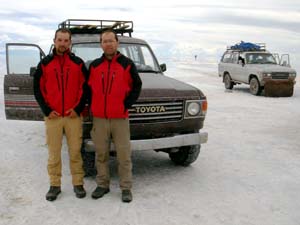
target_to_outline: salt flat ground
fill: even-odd
[[[96,200],[91,199],[90,195],[96,185],[93,178],[85,178],[85,185],[88,195],[83,199],[75,198],[72,188],[68,162],[67,148],[65,142],[62,150],[63,164],[62,193],[55,202],[45,201],[45,194],[48,190],[48,178],[46,169],[47,157],[47,149],[45,143],[44,124],[40,122],[20,121],[9,121],[5,119],[3,100],[3,76],[0,82],[0,141],[1,145],[0,158],[0,225],[7,225],[49,225],[83,225],[92,224],[115,225],[257,225],[300,225],[299,209],[300,205],[300,145],[299,141],[300,127],[300,80],[298,76],[293,98],[272,98],[250,95],[248,86],[244,85],[237,86],[231,91],[226,91],[215,69],[205,69],[208,65],[202,65],[197,62],[182,63],[168,71],[167,75],[189,83],[201,89],[208,97],[208,110],[203,131],[209,132],[208,142],[202,146],[198,160],[187,168],[174,166],[166,154],[152,151],[133,152],[133,165],[134,185],[133,189],[134,199],[131,204],[124,204],[120,200],[116,162],[115,158],[111,158],[111,169],[112,173],[111,192],[102,199]]]

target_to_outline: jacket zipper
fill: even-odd
[[[62,86],[61,84],[62,88],[62,117],[64,117],[64,76],[63,71],[64,73],[63,69],[64,63],[64,58],[62,63],[59,61],[61,72],[61,78]]]
[[[102,93],[105,94],[104,87],[104,72],[102,72]]]
[[[66,73],[66,91],[68,86],[68,81],[69,71],[69,67]]]
[[[108,91],[109,95],[111,92],[112,86],[114,79],[115,73],[113,72],[111,81],[109,89],[109,93]]]
[[[64,118],[64,83],[63,72],[63,70],[61,74],[62,85],[63,89],[62,87],[62,115]]]
[[[56,77],[58,89],[60,92],[60,88],[59,79],[58,73],[56,69],[55,70],[54,68]]]
[[[105,96],[105,100],[104,107],[105,118],[107,118],[107,99],[108,91],[109,83],[109,79],[110,69],[111,61],[108,62],[108,66],[107,81]]]

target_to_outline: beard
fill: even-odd
[[[117,51],[111,50],[112,51],[108,51],[104,52],[104,54],[106,57],[107,58],[111,59],[116,55]]]
[[[66,52],[67,48],[63,46],[59,46],[56,51],[57,51],[58,54],[64,54],[62,53]]]

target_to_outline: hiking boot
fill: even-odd
[[[74,185],[74,188],[73,189],[75,193],[77,198],[84,198],[86,196],[86,192],[83,186],[84,185]]]
[[[60,186],[50,186],[50,188],[46,195],[46,200],[51,201],[52,201],[56,200],[57,196],[61,193],[61,189]]]
[[[111,190],[109,188],[105,188],[98,186],[94,191],[92,194],[92,198],[95,199],[101,198],[102,197]]]
[[[131,202],[133,197],[132,198],[132,194],[131,190],[122,190],[122,201],[127,203]]]

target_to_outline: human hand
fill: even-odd
[[[55,111],[51,111],[51,112],[48,117],[50,119],[54,119],[60,117],[60,114],[59,113]]]
[[[78,116],[74,109],[70,109],[66,111],[66,115],[71,118],[76,118]]]

